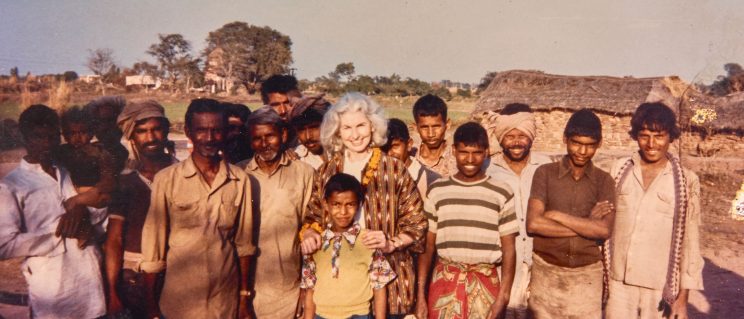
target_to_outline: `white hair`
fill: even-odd
[[[387,140],[387,118],[384,113],[384,108],[371,98],[363,94],[356,92],[351,92],[344,95],[328,110],[323,119],[320,129],[320,136],[321,142],[324,148],[333,152],[338,152],[343,150],[344,146],[339,134],[340,124],[340,115],[348,112],[355,112],[359,111],[363,112],[371,123],[372,133],[370,146],[381,146],[385,144]]]

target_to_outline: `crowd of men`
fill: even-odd
[[[701,290],[703,261],[699,250],[700,194],[698,177],[668,151],[680,134],[674,112],[662,103],[641,103],[632,118],[629,132],[639,150],[619,159],[607,173],[591,162],[602,143],[602,123],[588,108],[575,112],[564,127],[565,155],[556,160],[531,151],[537,133],[535,116],[528,105],[513,103],[493,115],[494,125],[486,128],[472,121],[459,126],[453,135],[445,101],[433,95],[422,96],[411,108],[421,144],[416,146],[405,121],[384,118],[369,97],[351,94],[333,105],[321,95],[302,96],[294,77],[277,74],[262,84],[263,107],[251,112],[246,106],[207,99],[192,100],[186,113],[184,131],[193,146],[189,157],[179,162],[169,135],[170,122],[158,101],[104,97],[60,114],[45,105],[31,105],[20,115],[19,124],[27,152],[18,166],[0,181],[0,259],[24,257],[22,271],[27,283],[32,318],[336,318],[405,318],[687,318],[688,290]],[[358,289],[358,283],[329,289],[326,282],[349,277],[356,234],[363,246],[375,253],[361,264],[369,270],[361,313],[342,313],[340,305],[326,307]],[[352,108],[360,102],[372,105],[370,110]]]

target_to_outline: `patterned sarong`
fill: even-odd
[[[499,292],[499,276],[495,264],[477,264],[473,265],[454,262],[440,257],[437,261],[434,269],[428,295],[428,310],[429,318],[450,319],[471,319],[486,318],[491,305],[495,302]]]

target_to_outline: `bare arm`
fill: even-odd
[[[614,209],[611,203],[605,201],[597,203],[593,209],[590,217],[584,218],[571,215],[557,211],[549,211],[544,214],[545,217],[571,229],[579,235],[586,238],[593,239],[606,239],[610,236],[612,224],[614,220]]]
[[[248,292],[250,291],[249,274],[251,264],[250,262],[251,256],[247,257],[239,257],[240,275],[240,290]],[[241,294],[239,301],[239,318],[250,318],[250,309],[249,305],[251,301],[251,296]]]
[[[536,234],[547,237],[571,237],[579,235],[575,231],[551,219],[545,217],[545,204],[539,199],[530,198],[528,204],[528,210],[526,223],[527,227],[527,231],[531,234]]]
[[[386,294],[386,290],[383,286],[383,288],[375,289],[373,291],[373,300],[374,304],[373,306],[375,319],[386,319],[386,309],[387,305]]]
[[[313,319],[315,316],[315,304],[313,300],[314,290],[312,289],[306,289],[305,291],[304,302],[304,316],[302,316],[306,319]]]
[[[123,220],[118,218],[110,218],[107,230],[107,237],[103,247],[105,256],[105,275],[106,275],[109,300],[108,307],[108,314],[112,315],[124,309],[119,298],[116,288],[119,276],[122,266],[122,262],[123,250],[122,246]]]
[[[160,316],[160,312],[158,302],[158,298],[156,290],[156,286],[158,278],[159,273],[143,273],[144,288],[145,298],[145,305],[148,318],[154,318]]]
[[[501,278],[499,294],[495,302],[491,305],[491,309],[489,311],[489,318],[498,318],[504,311],[508,305],[515,274],[516,262],[516,252],[515,245],[516,233],[500,237],[502,253]]]
[[[427,232],[424,252],[418,256],[417,273],[417,291],[416,314],[418,318],[427,318],[427,308],[428,310],[426,295],[428,285],[429,275],[435,251],[436,239],[436,233],[431,232]]]

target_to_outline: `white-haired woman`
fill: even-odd
[[[400,317],[413,312],[414,300],[415,277],[412,250],[421,251],[427,225],[427,221],[422,211],[422,201],[413,180],[408,173],[404,163],[386,155],[378,148],[386,142],[387,120],[381,106],[367,96],[359,93],[348,93],[328,110],[321,125],[321,141],[324,147],[333,154],[330,160],[319,167],[314,177],[313,190],[301,233],[303,254],[310,254],[321,247],[321,239],[319,233],[320,225],[328,224],[330,219],[322,208],[321,201],[326,181],[336,173],[345,173],[356,177],[362,185],[365,197],[361,212],[357,217],[360,225],[370,230],[361,240],[364,245],[370,248],[379,249],[385,253],[397,276],[393,282],[387,285],[388,315],[394,317]]]

